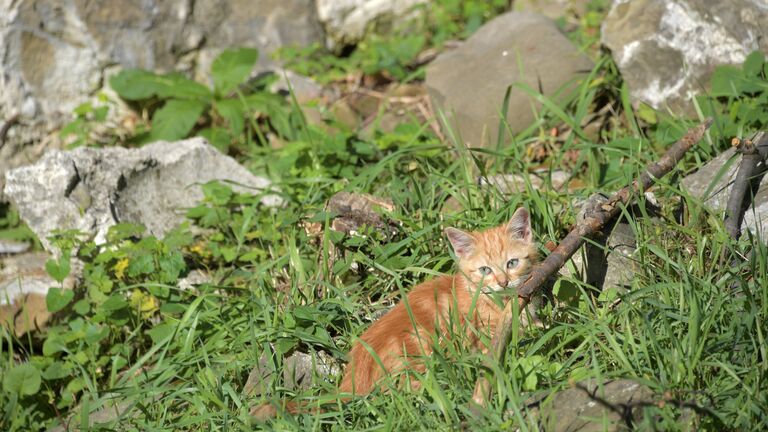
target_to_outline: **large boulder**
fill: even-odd
[[[668,109],[677,113],[693,113],[692,96],[706,89],[713,71],[718,65],[742,63],[750,52],[757,50],[768,53],[768,39],[763,36],[768,25],[768,9],[765,2],[750,0],[635,0],[631,1],[615,0],[602,26],[602,43],[609,48],[630,90],[630,95],[635,103],[643,102],[657,109]]]
[[[242,46],[259,48],[265,60],[274,49],[285,45],[322,43],[324,38],[313,0],[197,0],[149,0],[143,1],[119,0],[22,0],[0,2],[0,131],[12,119],[4,137],[0,136],[0,188],[2,188],[2,174],[9,169],[35,160],[56,141],[40,143],[40,139],[72,118],[73,109],[98,92],[116,67],[148,69],[163,72],[176,70],[200,77],[205,75],[214,56],[224,48]]]
[[[51,150],[35,164],[14,169],[6,173],[5,192],[18,207],[20,216],[37,235],[46,249],[52,250],[48,237],[57,229],[76,229],[94,238],[97,243],[104,242],[108,228],[123,221],[144,225],[150,234],[160,237],[184,220],[185,209],[196,206],[203,197],[201,184],[214,180],[233,182],[233,189],[259,194],[270,187],[269,180],[254,175],[231,158],[220,153],[201,137],[177,142],[157,142],[138,149],[112,148],[81,148],[71,151]],[[267,205],[278,205],[281,199],[274,195],[265,195],[261,201]]]
[[[437,108],[446,114],[450,127],[455,129],[465,144],[475,147],[495,144],[505,92],[508,86],[513,85],[506,120],[513,131],[520,131],[531,125],[535,118],[535,109],[538,105],[518,83],[535,92],[540,90],[546,96],[557,99],[572,89],[577,79],[592,70],[593,62],[576,48],[561,32],[552,20],[537,14],[512,12],[497,17],[483,26],[458,48],[441,54],[428,67],[426,73],[426,83],[428,91]]]

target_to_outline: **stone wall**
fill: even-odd
[[[369,21],[388,14],[404,13],[408,10],[394,1],[391,5],[361,0],[345,2],[343,10],[329,7],[327,2],[307,0],[0,0],[0,130],[10,120],[5,136],[0,136],[0,191],[6,170],[36,161],[46,149],[59,146],[52,132],[72,119],[72,110],[102,90],[109,76],[120,68],[142,68],[161,72],[180,71],[202,81],[206,81],[210,63],[220,51],[229,47],[255,47],[261,51],[259,68],[270,65],[269,54],[279,47],[291,45],[334,44],[336,40],[354,43],[360,38]],[[348,34],[335,23],[343,23],[355,31]],[[333,31],[326,35],[327,25]]]

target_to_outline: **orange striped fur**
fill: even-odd
[[[458,272],[451,276],[442,276],[425,282],[412,289],[405,299],[367,329],[353,345],[339,390],[342,394],[363,395],[372,391],[385,376],[405,371],[425,372],[423,357],[431,355],[436,340],[440,342],[451,335],[461,335],[468,349],[486,350],[480,342],[479,333],[492,334],[502,316],[502,308],[487,295],[491,292],[516,287],[526,278],[537,257],[527,210],[519,208],[507,224],[478,232],[466,232],[448,227],[445,232],[458,259]],[[265,419],[276,415],[277,408],[268,403],[254,408],[251,412],[256,418]],[[306,409],[303,405],[288,401],[283,410],[294,413]],[[421,383],[411,379],[411,387],[418,387]]]

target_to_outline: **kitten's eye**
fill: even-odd
[[[512,269],[516,267],[519,263],[519,259],[510,259],[507,263],[507,267],[508,269]]]
[[[492,273],[492,269],[490,267],[486,266],[483,266],[478,269],[478,270],[483,276],[488,275]]]

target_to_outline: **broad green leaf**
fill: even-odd
[[[84,379],[80,377],[79,377],[72,380],[67,384],[66,389],[67,390],[72,393],[77,393],[82,390],[85,386],[86,384]]]
[[[64,342],[57,336],[52,335],[47,338],[43,344],[43,355],[49,357],[56,353],[61,352],[66,350],[66,346]]]
[[[199,101],[187,100],[178,100],[175,99],[167,101],[165,105],[154,113],[152,120],[152,128],[150,134],[150,141],[165,140],[171,141],[180,139],[187,136],[205,109],[205,104]]]
[[[206,199],[210,201],[215,205],[221,206],[229,203],[233,196],[233,192],[230,187],[217,181],[212,181],[200,186]]]
[[[108,326],[102,326],[91,324],[89,324],[85,332],[85,340],[89,345],[93,345],[99,342],[108,336],[109,336],[110,331]]]
[[[186,267],[183,256],[179,251],[175,251],[159,259],[160,273],[160,281],[166,283],[175,283],[178,279],[180,274]]]
[[[113,366],[113,370],[114,369],[118,370],[121,369],[128,364],[127,360],[123,357],[118,355],[112,357]]]
[[[163,239],[163,243],[170,249],[179,249],[183,247],[191,245],[194,241],[194,237],[190,231],[187,223],[183,223],[167,233]]]
[[[72,289],[55,288],[51,287],[46,296],[46,304],[49,312],[54,313],[64,309],[74,299],[74,293]]]
[[[173,333],[176,327],[174,324],[163,323],[156,326],[147,332],[152,340],[154,344],[161,342]]]
[[[54,380],[64,378],[71,374],[71,368],[65,363],[61,361],[55,361],[45,369],[42,374],[42,378],[46,380]]]
[[[538,383],[538,377],[536,373],[532,371],[525,377],[525,378],[523,386],[523,389],[529,391],[535,391]]]
[[[760,51],[755,51],[750,53],[744,62],[743,67],[743,72],[746,77],[757,77],[761,74],[765,60],[765,54]]]
[[[199,83],[189,79],[178,73],[173,73],[165,75],[156,74],[148,71],[136,69],[126,69],[113,76],[110,80],[110,86],[125,100],[141,100],[153,97],[204,100],[210,100],[212,96],[210,89]]]
[[[204,85],[195,81],[189,79],[178,73],[173,73],[161,77],[165,86],[159,86],[157,95],[162,98],[175,99],[187,99],[208,102],[212,99],[213,95],[210,89]]]
[[[118,310],[125,308],[128,304],[126,300],[122,296],[118,295],[112,295],[102,304],[100,305],[100,309],[104,311],[110,312]]]
[[[738,68],[731,66],[722,66],[717,68],[713,74],[711,81],[711,94],[714,96],[738,96],[740,89],[740,83],[743,79],[743,74]]]
[[[124,69],[109,79],[110,85],[121,98],[128,100],[140,100],[150,98],[167,89],[172,83],[161,76],[148,71],[137,69]]]
[[[82,299],[80,300],[74,304],[73,309],[77,314],[83,315],[87,314],[90,310],[90,302],[86,299]]]
[[[222,95],[226,95],[236,88],[240,84],[244,83],[249,76],[258,58],[258,50],[250,48],[242,48],[238,49],[229,49],[222,52],[213,62],[211,68],[211,74],[217,94]]]
[[[217,101],[214,104],[214,108],[219,115],[226,120],[231,134],[234,135],[238,135],[243,132],[244,126],[245,108],[242,102],[237,99],[226,99]]]
[[[141,237],[146,229],[145,227],[141,225],[124,222],[123,223],[119,223],[110,227],[107,234],[107,238],[109,242],[114,243],[133,237]]]
[[[187,307],[185,304],[179,303],[165,303],[161,305],[160,310],[161,313],[174,314],[180,314],[186,311]]]
[[[62,251],[61,256],[56,260],[50,259],[46,261],[45,267],[47,272],[52,278],[61,283],[70,273],[70,260],[69,251]]]
[[[654,124],[658,123],[658,119],[657,114],[655,109],[645,103],[641,103],[638,108],[637,112],[637,116],[647,123],[650,124]]]
[[[153,256],[149,254],[144,254],[139,256],[138,256],[131,260],[128,267],[128,275],[131,277],[136,277],[142,275],[147,275],[155,272],[156,269]]]
[[[225,154],[228,152],[232,140],[232,136],[225,128],[217,127],[206,128],[198,132],[198,135],[209,141],[209,143]]]
[[[23,395],[34,395],[39,391],[41,382],[41,375],[38,369],[31,364],[25,363],[14,367],[9,370],[5,376],[3,383],[4,390],[8,392]]]

